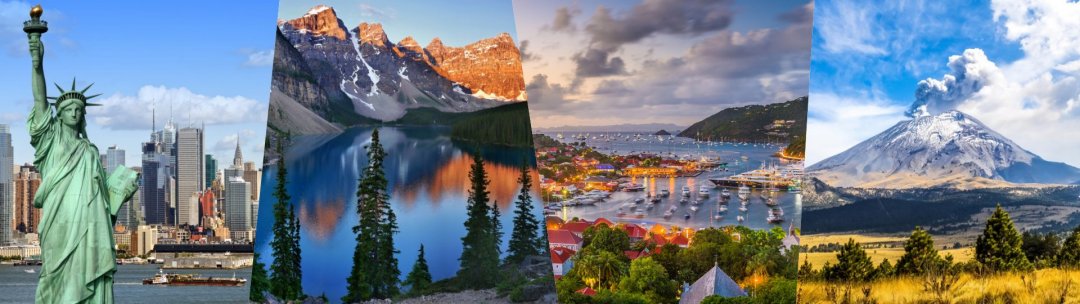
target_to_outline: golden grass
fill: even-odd
[[[843,285],[829,284],[821,281],[799,282],[799,303],[948,303],[1010,303],[1025,304],[1062,303],[1060,300],[1065,297],[1064,303],[1080,303],[1080,271],[1070,271],[1058,269],[1046,269],[1022,274],[1002,274],[978,278],[970,274],[962,274],[947,293],[935,294],[924,289],[924,277],[912,277],[896,278],[864,284]],[[864,287],[869,287],[871,301],[864,302]],[[844,302],[844,289],[850,290],[850,302]],[[826,293],[830,286],[838,290],[835,297]]]
[[[865,250],[873,262],[875,267],[887,258],[894,267],[904,253],[904,248],[870,248]],[[808,253],[800,253],[799,262],[800,267],[803,263],[808,258],[814,269],[820,270],[826,261],[834,265],[837,263],[836,256],[838,252]],[[949,254],[953,255],[954,263],[966,262],[974,257],[974,248],[961,248],[959,249],[938,250],[939,254],[943,257]]]
[[[857,242],[863,244],[870,243],[893,242],[903,242],[908,239],[905,235],[904,237],[894,236],[877,236],[853,234],[830,234],[828,235],[818,234],[812,235],[805,235],[800,238],[800,245],[807,247],[811,247],[816,245],[832,243],[845,244],[849,239],[853,239]]]

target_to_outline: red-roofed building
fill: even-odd
[[[631,239],[633,241],[640,241],[644,239],[648,234],[647,230],[635,224],[623,224],[623,228],[627,233],[627,234]]]
[[[690,240],[687,238],[682,234],[677,234],[669,241],[672,243],[679,246],[680,247],[685,248],[689,246]]]
[[[588,287],[585,287],[574,292],[587,296],[594,296],[596,293],[596,291]]]
[[[568,222],[563,224],[561,230],[569,231],[573,233],[579,237],[581,237],[584,231],[592,225],[592,223],[587,221],[576,221],[572,222]]]
[[[657,247],[660,247],[670,242],[662,235],[656,234],[651,234],[651,237],[649,241],[656,244]]]
[[[553,274],[558,278],[560,278],[568,272],[573,266],[573,256],[576,252],[576,251],[569,249],[558,247],[560,248],[554,248],[550,250],[551,262],[552,260]]]
[[[639,251],[634,251],[632,250],[628,251],[624,251],[624,255],[628,257],[630,260],[634,260],[640,258],[646,257],[651,255],[651,253],[646,247],[646,249]]]
[[[560,229],[560,230],[548,230],[549,249],[564,248],[572,250],[576,252],[580,250],[583,242],[582,238],[569,231]]]
[[[609,220],[605,218],[601,217],[594,221],[593,223],[594,227],[595,225],[604,224],[608,226],[609,227],[613,227],[615,226],[614,223]]]

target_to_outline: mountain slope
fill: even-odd
[[[752,105],[725,109],[709,117],[690,126],[677,135],[701,140],[751,141],[770,140],[782,140],[791,141],[798,137],[804,137],[806,132],[806,121],[808,98],[804,96],[787,102],[765,105]],[[784,123],[776,124],[777,120],[783,120]]]
[[[1080,179],[1080,169],[1061,163],[1048,161],[1022,148],[1014,142],[988,128],[976,119],[958,111],[951,111],[932,116],[923,116],[900,122],[883,132],[841,153],[808,167],[811,174],[833,186],[879,188],[917,188],[932,187],[981,188],[1010,186],[1010,183],[1072,183]]]
[[[331,121],[340,121],[347,124],[366,124],[398,120],[414,109],[428,108],[447,113],[471,112],[525,99],[519,51],[509,35],[505,34],[473,43],[463,47],[446,47],[437,38],[424,49],[409,36],[395,44],[391,42],[380,23],[362,23],[349,30],[332,7],[317,6],[302,17],[278,22],[283,37],[301,56],[313,79],[325,93],[329,112],[315,108],[311,110]],[[331,119],[327,116],[356,114],[368,119]]]

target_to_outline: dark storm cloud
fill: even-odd
[[[528,48],[529,46],[529,40],[521,40],[519,48],[520,58],[521,56],[521,61],[540,60],[539,56],[529,52]]]
[[[549,28],[550,30],[558,32],[576,32],[577,28],[573,21],[574,17],[580,14],[580,9],[565,7],[561,7],[556,10],[555,18]]]
[[[798,24],[808,24],[812,23],[813,14],[814,10],[814,2],[807,3],[807,4],[784,13],[779,16],[779,19],[785,21]]]
[[[625,64],[620,57],[613,57],[609,58],[610,53],[600,50],[591,48],[581,53],[577,54],[572,58],[576,65],[575,75],[578,77],[595,77],[626,74]]]
[[[728,28],[732,20],[733,12],[730,6],[733,1],[723,0],[647,0],[635,6],[626,14],[616,16],[608,9],[602,6],[598,8],[585,27],[586,32],[590,35],[591,42],[597,48],[608,51],[614,51],[624,44],[636,42],[657,33],[695,35]]]
[[[529,104],[530,109],[535,110],[553,110],[563,108],[567,103],[565,96],[571,91],[559,84],[549,84],[547,75],[543,74],[535,74],[526,86],[526,90],[528,94]]]

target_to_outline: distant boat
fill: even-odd
[[[685,197],[689,197],[690,195],[690,189],[688,186],[684,186],[682,189],[682,196]]]
[[[27,273],[34,274],[32,273],[36,273],[35,269],[31,268],[26,269],[22,270]]]
[[[698,194],[700,196],[706,198],[710,196],[710,188],[704,185],[703,185],[699,187]]]

